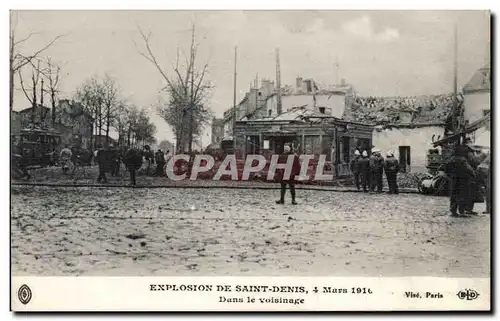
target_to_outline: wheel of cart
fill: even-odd
[[[424,177],[419,180],[417,185],[419,193],[424,194],[431,194],[432,192],[432,181],[434,177],[432,175],[428,174]]]
[[[450,188],[449,180],[448,176],[443,172],[444,167],[442,164],[437,170],[437,174],[434,179],[434,194],[438,196],[445,196],[449,195],[449,186]]]

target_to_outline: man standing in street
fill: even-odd
[[[141,168],[142,162],[142,155],[140,151],[132,148],[129,148],[125,153],[123,159],[123,161],[126,167],[130,174],[130,183],[132,186],[136,186],[136,171]]]
[[[144,148],[144,158],[146,162],[146,175],[149,175],[152,163],[153,165],[154,163],[154,155],[149,145],[145,145]]]
[[[161,149],[158,149],[158,150],[155,155],[156,167],[156,171],[155,175],[158,176],[164,176],[164,175],[165,155]]]
[[[118,176],[120,163],[120,157],[118,148],[116,148],[112,143],[109,150],[110,154],[111,166],[111,175],[114,176]]]
[[[398,194],[397,175],[400,169],[399,162],[394,156],[393,152],[391,151],[387,153],[387,157],[385,161],[384,166],[385,171],[388,184],[389,192],[387,193],[392,194]]]
[[[372,154],[370,158],[370,166],[372,177],[371,187],[371,191],[374,192],[376,187],[378,193],[382,193],[383,189],[383,181],[382,181],[384,165],[384,160],[380,153],[380,149],[372,148]]]
[[[476,179],[476,174],[474,170],[470,165],[467,159],[468,153],[467,147],[463,145],[459,145],[455,147],[453,155],[448,163],[445,164],[444,172],[451,178],[450,183],[450,208],[451,216],[461,216],[465,214],[467,207],[470,203],[471,193],[471,182]]]
[[[360,190],[360,166],[359,166],[361,155],[359,151],[360,150],[356,150],[354,154],[354,158],[351,162],[350,167],[352,174],[353,172],[354,177],[355,185],[358,191]]]
[[[68,145],[66,144],[60,153],[60,159],[62,170],[64,175],[68,173],[69,169],[70,162],[72,157],[72,153]]]
[[[109,148],[105,145],[105,147],[99,146],[99,148],[97,152],[97,161],[99,169],[99,175],[97,181],[98,182],[108,183],[107,182],[106,172],[110,171],[111,164],[111,160]]]
[[[478,172],[479,180],[482,184],[484,187],[485,191],[485,195],[486,209],[483,213],[484,214],[490,214],[491,212],[491,176],[490,159],[490,155],[488,154],[484,160],[478,167],[477,172]]]
[[[368,156],[368,153],[365,149],[362,153],[362,155],[361,159],[359,159],[358,163],[361,179],[361,184],[363,188],[363,192],[367,193],[371,186],[371,181],[370,160]]]
[[[295,181],[296,176],[300,174],[300,163],[298,155],[294,153],[289,145],[285,145],[284,149],[284,153],[279,156],[278,163],[281,164],[286,164],[289,156],[293,154],[293,163],[291,173],[289,178],[285,177],[284,176],[285,169],[277,169],[276,173],[277,177],[280,182],[280,199],[275,203],[280,204],[284,204],[284,200],[286,191],[286,186],[289,186],[293,205],[297,205],[296,200],[295,186],[296,180]]]

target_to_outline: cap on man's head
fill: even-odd
[[[368,155],[368,153],[365,149],[362,153],[362,156],[367,157]]]
[[[290,152],[291,151],[291,147],[289,145],[285,145],[284,147],[284,151],[286,152]]]
[[[356,150],[354,153],[354,155],[359,156],[360,154],[359,150]]]

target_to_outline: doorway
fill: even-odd
[[[400,172],[405,173],[410,172],[411,157],[410,152],[410,146],[399,146],[399,158],[400,168]]]

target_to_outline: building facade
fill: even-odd
[[[220,119],[213,117],[211,127],[211,145],[217,146],[221,146],[220,145],[224,136],[224,119]]]
[[[345,121],[302,107],[296,107],[275,117],[268,117],[260,119],[237,121],[235,128],[236,132],[235,136],[242,142],[242,155],[249,154],[261,154],[267,156],[282,153],[286,144],[292,145],[299,154],[313,155],[316,162],[320,155],[326,155],[327,167],[331,168],[331,172],[338,177],[350,175],[350,162],[357,148],[369,148],[372,144],[372,127],[366,124]]]
[[[382,126],[376,126],[373,132],[373,147],[380,149],[384,154],[384,158],[386,152],[390,151],[394,152],[394,156],[400,161],[400,167],[402,172],[417,172],[422,173],[427,172],[427,151],[432,148],[432,142],[440,138],[444,137],[445,132],[444,125],[432,124],[427,125],[422,124],[420,125],[398,125],[382,128]]]
[[[478,121],[489,114],[491,109],[491,68],[489,63],[476,72],[467,84],[463,87],[464,101],[464,120],[466,125],[471,124]],[[489,121],[486,125],[481,127],[474,132],[470,134],[474,144],[486,147],[491,147],[491,125]]]

